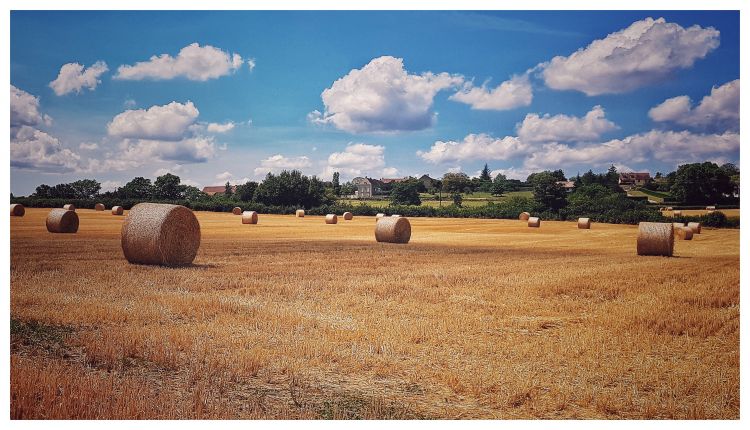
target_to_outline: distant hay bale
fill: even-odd
[[[77,214],[75,211],[64,209],[52,209],[48,214],[46,221],[47,230],[52,233],[76,233],[79,226],[79,219]]]
[[[682,214],[680,210],[677,210],[673,211],[673,216],[681,216]]]
[[[716,207],[714,206],[707,206],[706,209],[708,211],[715,211],[716,209]]]
[[[399,214],[392,214],[391,217],[394,217],[397,218],[402,216]]]
[[[528,224],[527,222],[528,227],[532,227],[536,228],[540,227],[540,225],[541,221],[539,217],[529,217],[528,220]]]
[[[104,211],[105,209],[105,205],[101,203],[97,203],[96,205],[95,203],[95,211]]]
[[[637,255],[673,256],[674,238],[674,226],[670,223],[640,222],[637,239]]]
[[[325,223],[328,224],[337,224],[338,218],[336,214],[327,214],[325,218]]]
[[[375,230],[376,242],[403,243],[408,243],[411,235],[411,228],[409,220],[403,217],[384,217],[377,220]]]
[[[691,228],[695,234],[701,234],[701,228],[702,226],[700,222],[689,222],[688,224],[687,222],[687,227]]]
[[[528,221],[530,217],[530,213],[526,212],[523,212],[519,214],[519,218],[517,219],[524,221]]]
[[[67,204],[63,206],[63,209],[71,211],[75,211],[76,209],[75,205],[73,204]]]
[[[684,223],[676,222],[672,222],[673,226],[675,229],[685,227],[685,225]]]
[[[257,224],[258,220],[258,215],[256,211],[246,211],[242,213],[242,224]]]
[[[121,206],[113,206],[111,211],[112,215],[123,215],[124,211],[123,207]]]
[[[172,266],[182,266],[191,264],[195,257],[200,245],[201,236],[199,222],[191,210],[183,206],[167,204],[147,203],[139,203],[132,208],[123,224],[121,232],[121,244],[125,257],[130,263]]]
[[[382,218],[386,216],[384,213],[378,213],[377,215],[376,213],[376,218]]]
[[[353,214],[350,212],[344,212],[343,215],[344,220],[352,220],[353,218]]]
[[[591,225],[591,221],[590,218],[579,218],[578,221],[578,228],[581,229],[590,229]]]
[[[683,240],[692,240],[694,232],[693,231],[690,227],[678,227],[680,228],[675,228],[675,232],[676,236],[677,236]]]
[[[234,207],[232,210],[232,214],[235,215],[242,215],[242,209],[239,207]]]
[[[300,209],[298,210],[296,210],[296,214],[295,215],[296,217],[300,218],[305,216],[305,211]]]
[[[668,211],[672,211],[673,209],[673,207],[666,207],[667,212]]]
[[[10,209],[10,216],[24,217],[25,213],[25,209],[23,205],[21,204],[11,204]]]

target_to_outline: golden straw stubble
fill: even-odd
[[[637,239],[637,254],[640,255],[672,256],[674,247],[674,227],[672,223],[640,222]]]
[[[46,221],[47,230],[52,233],[76,233],[79,226],[79,219],[77,214],[75,211],[64,209],[52,209],[48,214]]]
[[[377,242],[402,243],[408,243],[411,235],[411,228],[409,220],[404,217],[383,217],[376,220],[375,235]]]
[[[167,204],[147,203],[139,203],[132,208],[122,226],[121,233],[121,243],[124,255],[130,263],[172,266],[184,266],[192,263],[200,246],[201,235],[199,222],[191,210],[183,206]]]

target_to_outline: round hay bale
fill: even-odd
[[[685,225],[684,223],[676,222],[672,222],[673,226],[675,229],[685,227]]]
[[[337,224],[338,218],[336,214],[327,214],[325,218],[325,223],[328,224]]]
[[[242,215],[243,212],[241,208],[239,207],[234,207],[232,210],[232,214],[235,215]]]
[[[579,218],[578,221],[578,228],[581,229],[590,229],[591,225],[591,223],[590,218]]]
[[[130,263],[172,266],[181,266],[191,264],[197,253],[200,243],[201,236],[199,222],[191,210],[183,206],[167,204],[147,203],[139,203],[132,208],[123,224],[121,232],[121,244],[125,257]]]
[[[673,207],[667,207],[666,210],[668,211],[672,211],[673,209]]]
[[[402,243],[408,243],[411,235],[411,228],[409,220],[403,217],[384,217],[376,221],[375,236],[377,242]]]
[[[242,224],[257,224],[258,220],[258,213],[255,211],[244,211],[242,214]]]
[[[688,224],[687,222],[687,227],[691,228],[695,234],[701,234],[701,227],[702,227],[700,222],[689,222]]]
[[[21,204],[11,204],[10,207],[10,216],[24,217],[25,213],[25,209],[23,205]]]
[[[77,210],[74,204],[67,204],[63,206],[63,209],[73,211]]]
[[[305,216],[305,211],[300,209],[298,210],[296,210],[296,212],[295,216],[299,218],[301,218]]]
[[[528,224],[527,222],[528,227],[532,227],[536,228],[540,227],[541,221],[539,217],[529,217],[528,220]]]
[[[344,220],[352,220],[353,218],[353,214],[350,212],[344,212],[343,215]]]
[[[124,211],[123,207],[121,206],[113,206],[111,210],[112,215],[123,215]]]
[[[644,255],[672,256],[674,244],[674,228],[672,223],[640,222],[637,239],[637,255]]]
[[[377,215],[376,213],[376,218],[382,218],[386,216],[384,213],[378,213]]]
[[[47,230],[52,233],[76,233],[79,226],[79,219],[77,214],[75,211],[63,209],[52,209],[48,214],[46,221]]]
[[[682,215],[680,210],[677,210],[673,211],[673,216],[680,216]]]
[[[689,227],[681,227],[679,228],[675,228],[675,232],[676,236],[684,240],[692,240],[694,231]]]
[[[105,205],[101,203],[97,203],[96,205],[95,203],[95,211],[104,211],[105,209]]]
[[[530,217],[530,213],[526,212],[523,212],[519,214],[519,218],[517,219],[524,221],[528,221]]]

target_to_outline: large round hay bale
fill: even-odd
[[[10,207],[10,216],[24,217],[25,213],[25,209],[23,205],[21,204],[11,204]]]
[[[519,214],[519,218],[517,219],[524,221],[528,221],[530,217],[530,213],[526,212],[523,212]]]
[[[640,222],[637,239],[637,255],[644,255],[672,256],[674,244],[674,226],[670,223]]]
[[[343,215],[344,220],[352,220],[353,218],[353,214],[350,212],[344,212]]]
[[[244,211],[242,214],[242,224],[257,224],[258,220],[258,215],[256,211]]]
[[[121,244],[125,257],[130,263],[175,266],[189,265],[194,259],[200,245],[201,234],[199,222],[191,210],[183,206],[167,204],[147,203],[139,203],[132,208],[123,224],[121,232]]]
[[[700,222],[689,222],[688,224],[687,222],[687,227],[691,228],[695,234],[701,234],[701,227],[702,227]]]
[[[112,215],[119,215],[117,216],[123,215],[124,211],[124,210],[122,206],[113,206],[111,210]]]
[[[676,216],[680,216],[682,215],[681,210],[674,210],[673,212],[673,216],[676,217]]]
[[[590,229],[591,225],[591,221],[590,218],[579,218],[578,221],[578,228],[581,229]]]
[[[105,205],[101,203],[97,203],[96,205],[95,203],[95,211],[104,211],[105,209]]]
[[[694,231],[689,227],[681,227],[679,228],[675,228],[675,235],[684,240],[692,240]]]
[[[304,217],[305,215],[305,211],[301,209],[297,210],[295,216],[299,218]]]
[[[338,218],[336,214],[327,214],[325,218],[325,223],[328,224],[337,224],[337,222]]]
[[[235,215],[242,215],[242,209],[239,207],[234,207],[232,210],[232,214]]]
[[[375,232],[376,242],[402,243],[408,243],[411,235],[411,228],[409,220],[403,217],[384,217],[377,220],[376,225]]]
[[[540,227],[540,225],[541,221],[539,217],[529,217],[528,220],[528,224],[527,222],[528,227],[532,227],[536,228]]]
[[[77,210],[74,204],[67,204],[63,206],[63,209],[73,211]]]
[[[382,218],[386,216],[384,213],[378,213],[377,215],[376,213],[376,218]]]
[[[46,221],[47,230],[52,233],[76,233],[79,226],[79,219],[77,214],[75,211],[63,209],[52,209],[48,214]]]

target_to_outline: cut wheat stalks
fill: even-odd
[[[118,216],[123,215],[124,211],[124,210],[122,206],[113,206],[111,210],[112,215],[116,215]]]
[[[10,209],[10,216],[24,217],[25,213],[25,209],[23,205],[21,204],[11,204]]]
[[[48,214],[46,221],[47,230],[52,233],[76,233],[79,226],[79,220],[77,212],[65,209],[52,209]]]
[[[689,222],[688,224],[687,222],[687,227],[691,228],[695,234],[701,234],[701,230],[702,226],[700,222]]]
[[[528,221],[530,217],[530,213],[526,212],[523,212],[519,214],[519,218],[517,219],[524,221]]]
[[[581,229],[590,229],[591,227],[591,222],[590,218],[579,218],[578,221],[578,228]]]
[[[96,205],[95,203],[95,211],[104,211],[105,209],[105,205],[101,203],[97,203]]]
[[[325,223],[328,224],[337,224],[338,218],[336,214],[327,214],[325,218]]]
[[[404,217],[384,217],[377,220],[375,230],[376,242],[401,243],[408,243],[411,235],[411,228],[409,220]]]
[[[344,220],[352,220],[353,218],[353,214],[350,212],[344,212],[343,215]]]
[[[244,211],[242,214],[242,224],[257,224],[258,222],[258,213],[255,211]]]
[[[527,225],[530,227],[536,228],[540,227],[541,221],[539,217],[529,217]]]
[[[191,264],[195,257],[200,245],[201,236],[199,222],[191,210],[183,206],[167,204],[145,203],[139,203],[132,208],[123,224],[121,232],[121,243],[124,255],[130,263],[172,266],[182,266]]]
[[[672,223],[640,222],[637,239],[637,255],[673,256],[674,240],[674,227]]]

